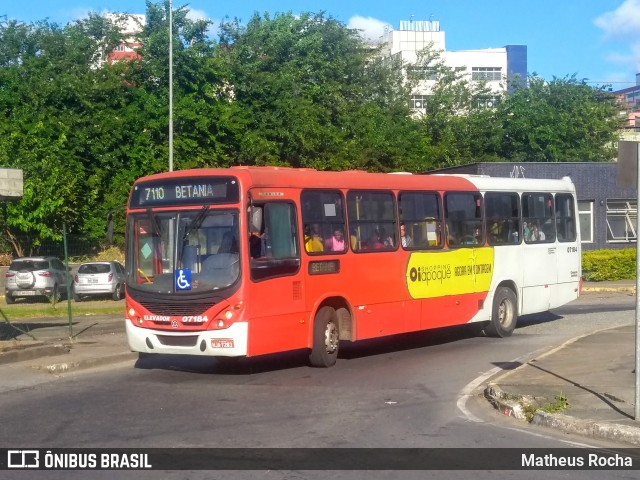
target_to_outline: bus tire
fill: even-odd
[[[309,357],[310,364],[315,367],[326,368],[334,365],[337,359],[339,346],[339,329],[338,318],[336,312],[332,307],[324,306],[318,310],[314,320],[313,345]]]
[[[517,322],[517,301],[515,293],[510,288],[504,287],[499,287],[494,296],[492,311],[492,316],[491,320],[485,329],[485,334],[489,336],[502,338],[510,336],[514,330]]]

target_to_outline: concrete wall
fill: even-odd
[[[447,168],[425,173],[455,173],[485,175],[494,177],[559,179],[566,176],[571,178],[575,186],[578,200],[594,201],[594,234],[593,243],[582,243],[582,249],[589,250],[606,248],[610,249],[636,247],[636,242],[626,243],[607,243],[606,203],[608,199],[637,199],[637,189],[620,186],[617,182],[618,176],[618,163],[612,162],[557,162],[553,163],[533,162],[505,162],[487,163],[482,162],[463,166]]]

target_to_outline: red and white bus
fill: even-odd
[[[237,167],[226,169],[197,169],[150,175],[134,182],[127,209],[126,252],[126,330],[131,350],[146,353],[246,357],[307,348],[311,365],[327,367],[335,364],[340,341],[353,341],[460,324],[477,324],[490,336],[511,336],[519,315],[545,311],[578,298],[581,285],[581,255],[575,189],[570,180],[517,179],[454,175],[375,174],[358,171],[331,172],[277,167]]]

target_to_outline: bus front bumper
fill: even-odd
[[[248,324],[244,322],[238,322],[223,330],[211,330],[195,332],[179,332],[142,328],[134,325],[129,319],[125,320],[127,339],[131,350],[135,352],[165,354],[235,357],[247,355]]]

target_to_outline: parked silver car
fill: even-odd
[[[47,297],[52,301],[57,302],[62,296],[66,296],[68,282],[71,282],[71,274],[59,258],[46,256],[22,257],[13,260],[5,276],[5,298],[7,304],[13,304],[17,298],[33,298],[43,296]]]
[[[125,275],[124,267],[118,261],[104,261],[100,262],[87,262],[80,265],[74,277],[73,294],[74,301],[81,301],[84,297],[93,296],[110,295],[114,300],[118,300],[122,299],[124,295]]]

